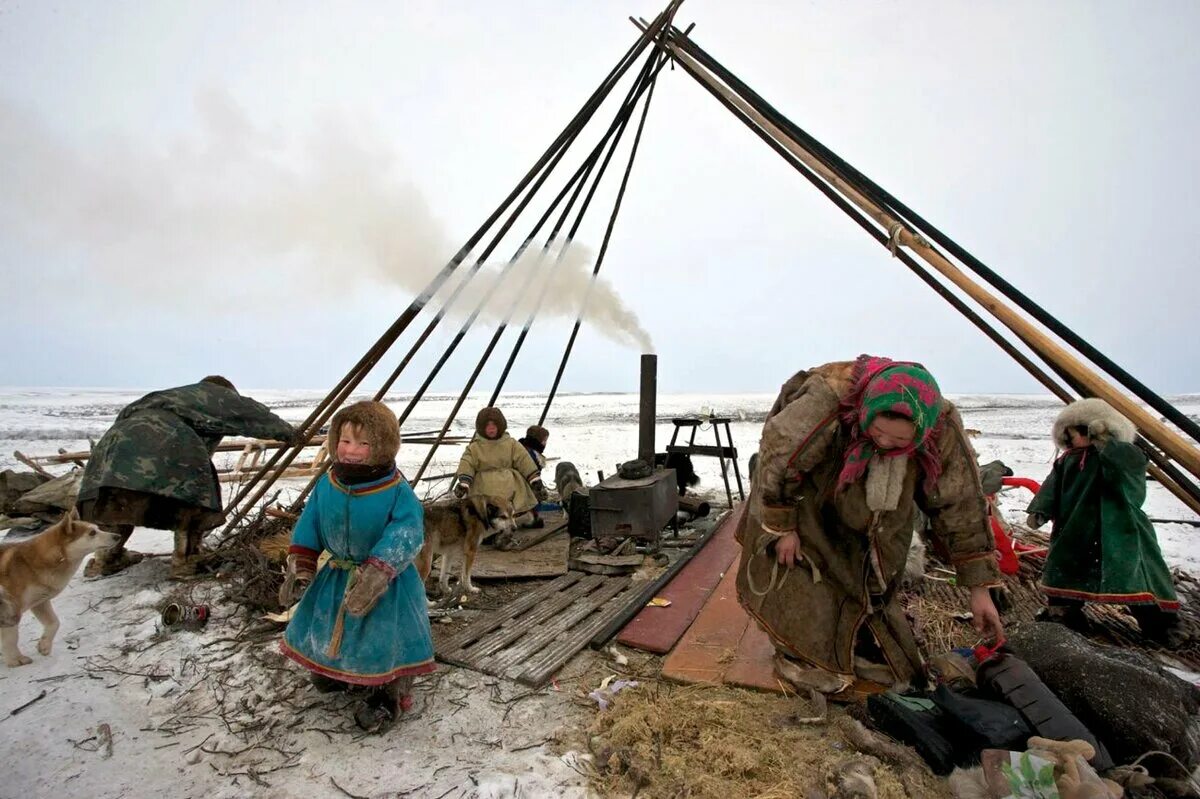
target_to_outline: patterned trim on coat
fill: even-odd
[[[1171,600],[1161,599],[1148,592],[1140,592],[1129,594],[1115,594],[1097,593],[1051,587],[1043,583],[1039,587],[1049,596],[1107,604],[1146,605],[1156,605],[1161,609],[1165,611],[1177,612],[1181,606],[1179,600]]]
[[[388,684],[401,677],[427,674],[436,671],[436,665],[432,658],[422,662],[398,667],[382,674],[360,674],[342,671],[313,662],[281,641],[280,650],[282,654],[312,672],[343,682],[370,687]]]
[[[343,493],[353,496],[362,496],[381,492],[392,488],[404,479],[398,470],[394,470],[391,474],[377,481],[351,486],[343,485],[332,472],[328,472],[329,480],[333,487]]]

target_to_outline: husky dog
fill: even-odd
[[[31,611],[42,624],[43,633],[37,645],[39,654],[49,655],[60,623],[49,602],[63,590],[88,554],[117,544],[117,535],[102,530],[94,524],[80,521],[76,510],[72,509],[65,514],[60,521],[38,535],[26,541],[0,546],[0,645],[6,665],[11,668],[32,663],[31,658],[22,655],[18,647],[18,624],[25,611]]]
[[[475,495],[460,499],[430,504],[425,507],[425,544],[416,559],[418,573],[424,581],[430,574],[434,554],[441,555],[439,582],[442,597],[449,594],[449,578],[448,557],[452,551],[461,551],[463,557],[460,573],[460,585],[472,593],[480,591],[471,583],[471,573],[478,548],[483,539],[494,533],[510,532],[516,528],[511,501],[495,496]]]

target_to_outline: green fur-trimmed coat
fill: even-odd
[[[935,491],[928,495],[922,490],[918,464],[910,458],[897,510],[873,514],[867,507],[864,479],[834,494],[850,435],[837,419],[838,402],[851,388],[852,362],[836,362],[798,373],[784,385],[764,426],[748,509],[736,534],[742,549],[737,585],[741,603],[783,653],[814,667],[845,676],[853,675],[855,640],[864,625],[871,631],[897,679],[909,680],[920,670],[922,661],[912,631],[895,596],[905,564],[918,508],[928,515],[936,544],[950,558],[961,586],[999,585],[999,572],[975,455],[953,403],[943,401],[944,428],[940,442],[942,469]],[[804,562],[789,570],[781,566],[770,591],[774,558],[765,551],[781,530],[796,529]]]
[[[1051,597],[1116,604],[1155,605],[1166,611],[1178,611],[1179,604],[1169,569],[1162,556],[1153,525],[1141,508],[1146,498],[1146,456],[1132,443],[1116,440],[1068,451],[1057,461],[1028,509],[1030,513],[1053,521],[1053,532],[1042,580],[1043,590]]]

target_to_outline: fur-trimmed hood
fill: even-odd
[[[1115,440],[1130,443],[1134,441],[1137,431],[1133,423],[1126,418],[1104,400],[1097,398],[1087,398],[1071,403],[1058,416],[1053,426],[1052,435],[1056,446],[1067,450],[1071,446],[1068,436],[1068,429],[1074,427],[1087,427],[1089,437],[1098,441]]]
[[[475,424],[475,430],[478,435],[483,438],[488,438],[484,431],[488,422],[495,422],[498,429],[497,435],[490,440],[497,440],[504,435],[507,429],[507,422],[505,417],[499,408],[493,407],[487,407],[480,410],[477,416]]]
[[[337,441],[344,423],[360,424],[371,443],[371,455],[368,465],[378,465],[393,464],[401,444],[401,437],[397,418],[391,409],[381,402],[362,401],[344,407],[335,414],[330,424],[328,438],[330,455],[336,460]]]

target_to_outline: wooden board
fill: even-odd
[[[472,572],[472,579],[502,579],[522,577],[552,577],[567,574],[570,538],[564,529],[542,542],[520,551],[501,551],[485,545],[478,551]]]
[[[638,586],[625,577],[606,577],[570,572],[474,622],[462,631],[442,642],[437,653],[438,660],[515,680],[535,687],[543,685],[606,624],[636,596]]]
[[[564,520],[552,525],[548,524],[542,528],[522,531],[520,535],[512,537],[503,548],[509,551],[522,551],[546,540],[556,534],[566,530],[568,523]]]
[[[753,622],[738,603],[736,585],[737,569],[729,569],[692,624],[663,664],[662,675],[666,678],[686,683],[728,684],[765,690],[782,691],[773,669],[774,647],[765,633]]]
[[[671,650],[700,613],[702,607],[726,573],[736,562],[740,549],[734,538],[734,533],[746,508],[746,503],[742,503],[721,522],[721,528],[678,574],[675,578],[658,592],[658,596],[671,601],[669,607],[646,607],[623,628],[617,639],[619,643],[638,649],[658,654],[665,654]]]

